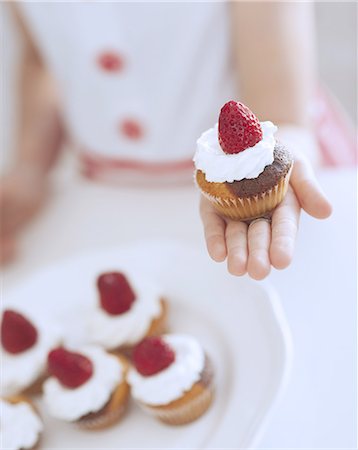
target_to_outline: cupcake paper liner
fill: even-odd
[[[124,414],[126,412],[129,398],[130,388],[127,382],[125,381],[129,366],[128,362],[125,357],[121,355],[118,357],[124,367],[123,371],[124,380],[120,383],[112,394],[108,402],[97,412],[87,414],[75,422],[79,427],[88,430],[97,430],[106,428],[119,421]]]
[[[98,430],[107,428],[119,421],[124,414],[126,410],[126,404],[122,404],[121,406],[116,409],[112,411],[102,411],[96,414],[91,417],[85,417],[77,421],[76,423],[80,428],[88,430]]]
[[[222,215],[231,219],[249,221],[266,215],[272,211],[283,199],[287,192],[292,166],[287,174],[274,187],[262,194],[249,197],[240,197],[224,199],[219,197],[214,196],[202,190],[203,195],[210,200],[217,211]]]
[[[141,405],[141,408],[153,415],[158,419],[165,423],[172,425],[183,425],[191,422],[197,419],[204,414],[209,407],[212,401],[214,395],[212,387],[204,387],[200,394],[185,403],[178,406],[173,406],[172,408],[162,407],[164,408],[156,407],[152,407],[148,405]]]
[[[199,381],[195,383],[189,391],[185,392],[182,396],[168,404],[164,405],[150,405],[139,402],[141,408],[163,422],[172,425],[183,425],[194,421],[204,414],[209,407],[214,397],[214,390],[213,386],[214,372],[211,361],[206,354],[205,360],[205,364]]]

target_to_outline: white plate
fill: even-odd
[[[161,449],[249,448],[256,446],[264,425],[271,409],[287,380],[292,353],[290,335],[279,301],[272,289],[261,283],[255,283],[246,278],[235,278],[227,274],[225,267],[211,262],[206,254],[178,243],[158,241],[135,244],[123,248],[83,255],[60,263],[39,272],[7,295],[4,303],[14,305],[21,302],[22,307],[50,311],[59,319],[71,307],[73,321],[66,323],[70,333],[80,332],[80,320],[89,298],[94,295],[94,281],[99,272],[128,265],[144,269],[159,280],[170,303],[170,321],[172,330],[191,333],[199,339],[214,361],[216,375],[216,398],[209,412],[196,422],[184,427],[169,427],[144,414],[132,403],[125,418],[119,425],[101,432],[84,432],[71,425],[49,418],[40,404],[46,426],[42,446],[47,449],[134,449]]]

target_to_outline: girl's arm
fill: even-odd
[[[312,98],[315,81],[316,70],[314,56],[314,28],[313,5],[308,2],[266,2],[232,2],[232,28],[234,58],[238,76],[237,80],[240,91],[240,100],[247,105],[262,120],[270,120],[277,124],[288,123],[306,126],[308,122],[308,106]]]
[[[5,262],[13,256],[18,231],[33,215],[41,205],[48,189],[47,182],[47,173],[55,162],[60,150],[63,138],[63,132],[55,93],[50,78],[42,61],[30,37],[16,12],[15,8],[12,8],[19,23],[19,29],[23,36],[23,46],[21,56],[19,84],[19,114],[15,148],[11,160],[11,164],[6,174],[2,177],[0,187],[0,207],[1,211],[0,232],[0,262]],[[11,149],[2,149],[3,152]]]
[[[302,133],[308,133],[308,106],[311,99],[315,80],[313,19],[312,4],[308,3],[272,2],[232,2],[233,32],[233,47],[240,93],[240,100],[247,104],[261,120],[271,120],[284,130],[286,124],[301,127]],[[292,260],[301,207],[313,217],[323,219],[330,215],[331,207],[318,185],[309,161],[304,155],[311,152],[305,148],[294,152],[295,161],[288,192],[284,200],[274,212],[271,224],[264,220],[255,221],[249,226],[242,222],[236,222],[221,218],[206,199],[201,199],[201,212],[209,254],[215,261],[224,261],[227,257],[228,271],[234,275],[242,275],[248,272],[250,276],[256,279],[263,279],[269,274],[271,265],[278,269],[286,268]]]
[[[14,169],[23,168],[32,169],[45,174],[51,167],[55,161],[60,149],[63,137],[63,133],[61,119],[59,114],[58,101],[54,87],[53,81],[49,75],[38,51],[34,44],[30,35],[15,8],[12,8],[18,23],[18,28],[22,34],[24,43],[20,68],[19,90],[20,112],[14,163]]]

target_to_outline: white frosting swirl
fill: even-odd
[[[132,345],[140,341],[146,334],[153,320],[159,316],[161,312],[161,294],[160,290],[152,281],[147,279],[141,274],[130,273],[130,277],[126,272],[126,275],[135,293],[136,297],[129,310],[122,314],[118,315],[111,315],[98,306],[98,301],[97,297],[92,311],[90,311],[87,329],[89,342],[100,345],[107,349],[111,349],[125,345]]]
[[[39,313],[30,314],[26,312],[25,317],[31,321],[37,330],[38,334],[37,340],[34,346],[23,352],[16,354],[9,353],[1,347],[0,355],[2,368],[1,377],[1,395],[6,396],[16,395],[28,387],[38,379],[44,373],[47,363],[47,356],[49,351],[60,344],[62,337],[60,327],[47,317],[39,317]]]
[[[128,377],[128,381],[131,386],[133,397],[145,404],[152,405],[164,405],[169,403],[174,400],[179,398],[195,384],[200,378],[205,365],[205,354],[201,346],[196,339],[187,335],[177,334],[163,335],[163,340],[172,348],[175,353],[175,361],[168,367],[162,371],[152,376],[143,376],[133,368],[129,372]]]
[[[222,149],[219,143],[218,134],[218,125],[204,132],[197,141],[197,149],[195,154],[193,160],[197,169],[203,171],[208,182],[228,182],[239,181],[243,179],[250,179],[258,177],[263,171],[266,166],[271,164],[274,160],[274,154],[275,140],[274,135],[278,128],[269,120],[264,122],[260,122],[263,134],[262,140],[255,145],[237,154],[226,154]]]
[[[89,413],[99,411],[108,401],[116,387],[123,381],[123,368],[118,358],[105,352],[102,348],[88,346],[73,350],[78,352],[89,358],[93,364],[93,373],[90,379],[77,388],[71,389],[64,386],[54,377],[49,378],[44,384],[43,388],[44,396],[44,401],[50,414],[54,417],[67,421],[74,421]]]
[[[2,448],[9,450],[29,449],[35,446],[43,429],[43,424],[39,417],[28,403],[24,402],[14,404],[1,400],[0,401],[0,409],[1,411],[0,420],[1,440]]]

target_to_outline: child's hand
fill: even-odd
[[[16,250],[16,239],[20,230],[32,217],[41,206],[45,198],[47,191],[47,179],[43,173],[38,173],[33,170],[18,168],[0,180],[0,209],[1,213],[0,230],[0,264],[8,263],[14,257]]]
[[[255,220],[249,225],[243,222],[222,218],[216,211],[210,202],[202,196],[200,208],[208,251],[212,259],[218,262],[224,261],[227,257],[227,264],[229,272],[234,275],[241,276],[247,272],[252,278],[259,280],[264,278],[270,273],[271,265],[277,269],[284,269],[290,264],[293,255],[301,207],[314,218],[325,219],[331,214],[332,208],[322,191],[314,175],[313,170],[308,160],[301,156],[296,158],[291,176],[289,189],[285,198],[279,206],[274,210],[271,223],[263,218]]]

